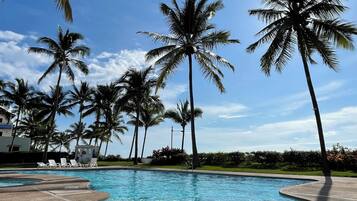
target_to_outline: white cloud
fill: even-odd
[[[217,116],[220,118],[228,119],[241,118],[247,116],[240,113],[245,112],[248,110],[248,107],[242,104],[238,103],[220,103],[222,104],[212,105],[205,105],[201,106],[206,116],[207,115],[213,116]]]
[[[229,151],[240,150],[244,151],[259,150],[273,150],[282,151],[291,148],[302,150],[319,150],[319,144],[315,120],[314,116],[309,116],[304,118],[290,121],[283,121],[263,124],[246,129],[242,129],[222,127],[204,127],[198,128],[198,139],[201,143],[200,148],[201,146],[202,151]],[[355,146],[357,141],[354,137],[357,127],[357,106],[346,107],[334,112],[321,114],[324,128],[325,139],[328,147],[332,147],[332,144],[341,143],[348,146]]]
[[[0,78],[12,80],[15,78],[23,78],[29,81],[29,83],[35,85],[40,77],[51,61],[51,58],[41,55],[28,53],[28,46],[23,39],[27,38],[32,40],[33,35],[28,36],[9,31],[0,31]],[[76,81],[83,80],[87,81],[92,84],[104,84],[117,79],[129,68],[136,68],[140,69],[149,66],[145,61],[145,56],[146,52],[142,50],[122,50],[114,53],[107,52],[103,52],[91,58],[88,58],[87,61],[90,73],[86,76],[75,70]],[[44,80],[40,87],[40,88],[45,89],[54,84],[58,75],[54,73]],[[67,86],[73,84],[65,78],[62,81],[62,85]]]
[[[307,88],[305,91],[301,92],[295,93],[291,95],[283,97],[279,97],[278,99],[274,99],[270,101],[266,101],[263,105],[257,107],[266,107],[270,108],[274,104],[274,110],[278,110],[280,113],[280,115],[288,115],[295,111],[300,109],[306,106],[311,104],[311,99],[309,93]],[[349,94],[351,92],[347,89],[344,89],[345,81],[341,80],[336,80],[324,85],[320,86],[315,89],[317,98],[319,102],[325,101],[342,96]],[[278,105],[278,107],[275,106]]]
[[[86,80],[93,84],[103,84],[118,79],[127,69],[132,68],[136,68],[140,69],[150,66],[146,63],[145,58],[146,51],[140,50],[129,50],[125,49],[114,53],[107,52],[103,52],[91,59],[89,59],[89,70],[90,72],[88,76],[79,75],[81,80]]]
[[[9,41],[20,41],[24,39],[25,37],[24,35],[20,34],[10,31],[1,31],[0,29],[0,40]]]
[[[160,89],[158,93],[158,94],[162,100],[166,108],[176,108],[176,104],[180,101],[184,101],[186,99],[180,99],[178,98],[187,92],[187,85],[183,84],[173,84],[169,83],[164,89]]]

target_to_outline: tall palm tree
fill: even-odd
[[[64,92],[62,87],[59,87],[58,89],[51,87],[51,91],[47,94],[45,93],[41,93],[39,94],[41,102],[37,105],[37,106],[39,110],[38,115],[47,126],[47,133],[45,146],[44,150],[43,161],[47,161],[47,154],[50,141],[55,130],[55,127],[54,116],[57,115],[71,116],[74,114],[69,110],[73,107],[69,99],[67,98],[69,93],[68,92]],[[55,111],[55,114],[53,114],[53,111]]]
[[[119,87],[114,83],[111,83],[107,85],[101,85],[97,87],[101,98],[101,106],[100,110],[102,111],[102,115],[104,119],[104,125],[101,121],[100,127],[102,128],[102,132],[100,138],[99,152],[100,152],[103,142],[109,138],[105,138],[106,135],[110,135],[111,132],[114,124],[111,122],[114,114],[113,110],[118,100],[120,92],[121,92],[121,88]],[[120,112],[118,107],[118,113],[115,114],[119,115]],[[110,128],[111,129],[106,131],[106,128]],[[115,119],[118,120],[120,119]]]
[[[155,102],[150,102],[144,103],[143,109],[141,113],[140,118],[144,128],[144,136],[143,143],[142,147],[141,158],[143,158],[148,128],[159,125],[164,119],[164,106],[158,96],[156,99],[155,97]]]
[[[67,133],[72,137],[70,138],[76,139],[76,146],[78,146],[79,142],[80,138],[81,139],[85,132],[86,126],[86,124],[82,122],[77,122],[79,123],[74,123],[70,125],[70,128],[66,130],[66,134]]]
[[[34,98],[34,94],[33,87],[29,86],[27,81],[20,79],[16,78],[16,83],[8,83],[6,88],[2,91],[2,94],[0,98],[3,103],[14,106],[14,112],[16,115],[15,126],[12,132],[12,138],[9,150],[11,153],[13,150],[14,141],[18,133],[17,132],[21,116],[28,108],[29,110],[31,100]]]
[[[188,123],[190,123],[191,119],[191,112],[189,108],[189,102],[186,100],[185,102],[179,101],[181,102],[177,104],[177,106],[176,110],[171,109],[166,111],[165,114],[165,118],[168,118],[172,120],[176,123],[180,124],[182,128],[182,142],[181,147],[182,153],[184,150],[185,128]],[[194,112],[195,118],[200,117],[201,117],[203,112],[202,111],[200,108],[195,108]]]
[[[118,82],[118,85],[122,86],[124,92],[123,96],[118,100],[117,105],[129,104],[134,106],[133,110],[136,118],[135,121],[135,127],[134,131],[135,141],[135,147],[134,164],[136,165],[138,162],[138,130],[140,122],[140,116],[142,109],[143,103],[147,102],[154,97],[150,93],[153,87],[155,87],[157,83],[157,80],[151,76],[152,68],[147,68],[142,70],[130,69],[123,75]]]
[[[38,115],[38,110],[35,108],[31,108],[27,113],[25,117],[21,119],[19,127],[19,131],[26,136],[26,137],[31,139],[31,150],[36,150],[37,148],[38,143],[44,141],[44,135],[41,134],[43,134],[46,127],[44,123],[41,120]]]
[[[120,113],[122,112],[116,107],[112,107],[111,110],[107,110],[105,115],[106,117],[106,121],[104,122],[102,122],[104,130],[106,140],[106,144],[104,156],[106,156],[109,142],[110,142],[112,137],[113,137],[119,141],[121,144],[122,142],[119,134],[124,134],[126,130],[127,132],[127,127],[122,124],[124,124],[123,117]]]
[[[70,135],[65,132],[55,132],[53,136],[51,141],[52,145],[53,146],[54,146],[53,150],[57,150],[55,149],[59,148],[59,152],[61,152],[63,147],[68,151],[70,151],[70,143],[74,138],[70,137],[72,136]]]
[[[89,88],[89,84],[85,82],[81,82],[80,86],[78,89],[74,84],[73,89],[70,93],[70,101],[73,102],[74,105],[79,105],[79,121],[77,125],[82,125],[83,113],[85,105],[87,102],[91,101],[93,93],[93,90],[90,86]],[[79,133],[76,143],[76,146],[78,146],[79,140],[80,138],[84,133]],[[80,131],[83,131],[84,132],[85,128],[84,128]]]
[[[323,163],[323,171],[325,175],[330,175],[330,171],[327,160],[323,129],[318,104],[314,90],[313,84],[309,70],[309,63],[312,64],[316,63],[312,57],[313,52],[317,52],[321,56],[324,63],[333,70],[336,70],[338,62],[333,45],[346,49],[354,49],[352,36],[357,33],[356,27],[352,24],[339,19],[340,15],[347,9],[342,4],[340,0],[269,0],[264,0],[266,8],[250,10],[250,15],[254,15],[269,24],[257,34],[262,36],[259,40],[251,45],[247,48],[248,52],[253,52],[259,46],[266,43],[270,43],[268,49],[261,59],[261,67],[263,72],[269,76],[273,65],[275,65],[277,71],[281,72],[289,59],[291,59],[296,45],[301,57],[315,115]]]
[[[92,99],[90,100],[88,105],[84,106],[84,111],[83,115],[84,117],[87,116],[94,114],[95,116],[95,121],[93,125],[91,125],[92,127],[92,131],[96,133],[92,133],[91,136],[95,138],[95,146],[97,146],[97,142],[100,136],[100,132],[99,125],[101,118],[102,117],[104,108],[103,99],[104,98],[102,94],[99,89],[100,87],[101,86],[97,86],[97,87],[94,91]],[[90,143],[92,140],[93,139],[90,139]]]
[[[82,40],[83,38],[82,34],[67,31],[63,32],[59,26],[58,31],[57,41],[54,40],[48,37],[39,37],[38,42],[43,44],[47,46],[47,48],[37,47],[30,47],[28,51],[31,53],[41,54],[46,55],[53,58],[54,60],[45,72],[40,78],[38,82],[40,82],[51,73],[55,72],[57,70],[59,71],[56,85],[55,90],[55,100],[53,109],[50,116],[50,124],[52,128],[55,122],[56,115],[59,105],[58,99],[60,95],[60,85],[62,73],[65,73],[69,79],[69,80],[74,81],[75,75],[72,68],[74,67],[86,75],[88,72],[88,68],[84,61],[78,59],[90,54],[90,49],[83,45],[77,45],[78,41]],[[46,143],[46,157],[43,159],[47,159],[47,155],[48,143]],[[48,131],[53,133],[53,130]]]
[[[131,159],[132,155],[132,153],[133,149],[136,136],[135,129],[136,126],[138,125],[139,129],[141,127],[143,127],[143,123],[140,118],[139,116],[139,124],[137,124],[136,118],[137,119],[135,115],[129,113],[128,116],[130,120],[126,123],[134,126],[134,131],[130,149],[129,156],[128,158]],[[135,109],[134,106],[133,109]]]
[[[65,18],[65,20],[69,22],[73,22],[72,8],[71,7],[70,0],[56,0],[57,8],[61,10],[63,10]]]
[[[211,51],[221,45],[225,45],[240,42],[237,40],[231,40],[229,31],[217,31],[210,20],[218,10],[223,9],[223,2],[220,0],[209,3],[207,0],[185,0],[184,4],[181,8],[175,0],[171,1],[174,6],[170,7],[165,3],[161,3],[161,11],[167,20],[170,34],[166,35],[149,32],[139,32],[149,36],[155,41],[163,42],[164,46],[151,50],[146,54],[146,59],[150,61],[156,59],[155,64],[161,66],[160,73],[158,79],[157,86],[161,86],[165,81],[169,75],[173,73],[183,61],[186,57],[188,60],[188,74],[189,84],[190,106],[192,108],[191,117],[192,117],[191,126],[192,149],[193,155],[193,168],[199,166],[199,161],[197,151],[195,131],[194,110],[193,79],[193,66],[192,61],[194,57],[198,63],[205,77],[213,81],[220,91],[224,93],[225,89],[221,81],[224,76],[218,65],[223,65],[234,71],[234,66],[222,57]]]

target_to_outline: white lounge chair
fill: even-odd
[[[82,164],[78,163],[77,162],[75,159],[71,159],[70,162],[70,166],[73,167],[82,167]]]
[[[72,165],[69,163],[67,163],[67,159],[65,158],[61,158],[60,161],[60,167],[69,167]]]
[[[98,167],[97,162],[97,158],[91,158],[91,160],[89,166],[90,167]]]
[[[60,167],[60,164],[55,162],[56,161],[51,159],[47,161],[49,161],[48,167],[57,168],[55,167]]]
[[[37,162],[37,167],[39,168],[43,168],[48,167],[48,165],[42,162]]]

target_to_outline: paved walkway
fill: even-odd
[[[4,178],[15,179],[34,179],[36,180],[34,184],[20,186],[8,187],[0,188],[0,200],[3,201],[67,201],[95,201],[104,200],[108,198],[108,194],[103,192],[98,192],[94,191],[89,188],[89,181],[76,177],[68,177],[53,175],[34,175],[12,174],[0,174],[0,179]]]
[[[119,166],[112,166],[108,167],[89,168],[92,169],[130,169],[156,171],[184,172],[188,173],[205,174],[215,174],[237,176],[267,177],[272,178],[298,179],[311,180],[303,185],[292,186],[280,189],[280,193],[289,196],[305,200],[318,201],[357,201],[357,178],[335,177],[328,178],[316,176],[305,176],[293,175],[271,174],[248,173],[240,172],[224,172],[216,171],[194,170],[179,170],[159,168],[125,167]],[[73,178],[51,175],[29,175],[7,174],[1,174],[0,170],[0,178],[9,177],[9,176],[21,178],[35,178],[43,180],[38,184],[18,187],[0,188],[0,200],[11,200],[15,201],[22,200],[30,201],[35,200],[64,200],[69,201],[74,200],[78,201],[85,200],[102,200],[108,197],[107,193],[96,192],[88,188],[89,181],[78,178]],[[88,168],[76,168],[70,170],[88,170]],[[12,169],[9,171],[24,170],[30,170],[28,169]],[[32,169],[36,171],[40,169]]]

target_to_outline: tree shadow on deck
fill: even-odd
[[[332,187],[333,182],[331,178],[332,177],[325,177],[325,180],[323,185],[320,190],[318,194],[320,196],[317,199],[317,201],[327,201],[331,200],[329,198],[330,191]]]

